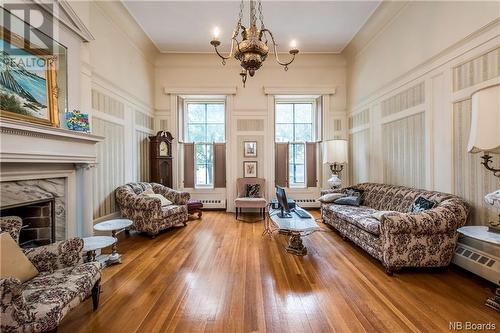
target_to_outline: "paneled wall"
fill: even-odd
[[[382,135],[382,144],[384,183],[402,185],[419,188],[425,187],[425,155],[424,151],[425,139],[424,141],[425,132],[424,113],[420,113],[383,124],[381,129]]]
[[[398,75],[394,80],[387,83],[352,108],[349,116],[351,147],[351,182],[371,181],[395,184],[453,193],[467,200],[472,208],[470,224],[485,225],[491,220],[497,218],[498,212],[484,203],[484,195],[500,187],[499,179],[495,177],[480,164],[480,154],[472,154],[467,152],[471,113],[471,94],[482,88],[500,83],[500,37],[497,32],[499,25],[498,20],[472,33],[466,38],[451,46],[441,53],[412,69]],[[500,165],[500,156],[494,156],[494,165]],[[367,57],[371,52],[365,49],[361,57]],[[369,161],[369,172],[365,172]],[[364,80],[357,76],[356,81]]]
[[[131,181],[149,181],[149,150],[148,137],[154,133],[153,129],[154,119],[150,110],[127,94],[119,94],[120,89],[94,76],[93,80],[92,97],[91,128],[93,133],[105,137],[103,142],[97,144],[98,161],[95,172],[94,215],[94,220],[105,219],[116,213],[118,209],[115,202],[114,191],[117,187]]]
[[[370,163],[370,153],[369,149],[370,141],[370,129],[364,129],[353,133],[349,135],[350,145],[350,155],[349,162],[351,178],[351,183],[355,184],[364,182],[369,181]]]
[[[495,177],[481,165],[481,154],[471,154],[467,152],[468,134],[470,130],[471,118],[471,99],[466,96],[464,100],[456,101],[453,105],[453,157],[455,193],[468,200],[473,205],[473,224],[482,224],[486,221],[497,219],[498,211],[484,202],[484,194],[489,193],[499,188],[499,179]],[[453,67],[453,91],[459,94],[466,88],[477,89],[484,82],[490,81],[500,77],[500,46],[492,50],[479,55],[463,63]],[[493,165],[500,166],[500,157],[495,155]],[[500,135],[500,130],[496,135]]]

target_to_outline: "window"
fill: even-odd
[[[296,186],[305,186],[306,179],[305,160],[305,142],[309,142],[313,140],[314,135],[313,131],[314,107],[314,102],[276,102],[275,138],[276,142],[289,142],[289,183],[291,187]]]
[[[187,142],[193,142],[195,145],[195,187],[212,187],[214,183],[214,172],[213,168],[214,164],[213,142],[224,142],[225,138],[225,106],[224,102],[218,101],[208,102],[188,101],[185,105],[186,115],[185,130]]]

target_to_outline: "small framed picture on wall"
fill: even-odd
[[[257,157],[257,142],[255,141],[245,141],[244,144],[244,157]]]
[[[247,178],[257,177],[257,161],[244,161],[243,164],[244,177]]]

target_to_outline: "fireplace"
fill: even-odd
[[[24,248],[30,248],[50,244],[55,242],[55,198],[51,198],[25,202],[3,207],[0,208],[0,216],[19,216],[23,220],[19,241],[19,245]]]

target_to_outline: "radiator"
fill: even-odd
[[[307,199],[294,199],[297,205],[303,208],[319,208],[320,206],[320,202],[315,199],[309,198],[305,198]]]
[[[453,262],[457,265],[482,277],[498,285],[500,284],[500,259],[494,255],[483,252],[469,245],[466,245],[459,242],[456,247]]]
[[[214,199],[201,199],[200,201],[202,202],[204,207],[202,208],[215,209],[225,209],[226,207],[226,200]]]

